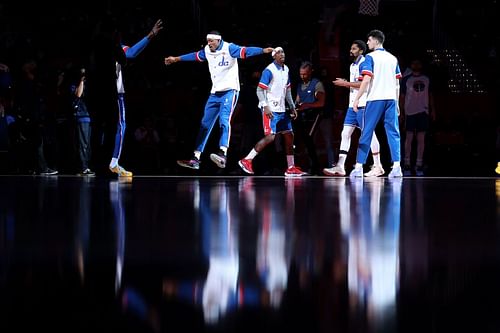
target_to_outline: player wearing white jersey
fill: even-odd
[[[398,116],[399,114],[397,103],[399,96],[399,81],[401,74],[397,58],[383,48],[385,37],[382,31],[378,30],[372,30],[368,35],[367,45],[372,52],[365,57],[365,60],[360,67],[363,80],[353,103],[353,110],[357,113],[362,95],[367,91],[367,101],[365,111],[365,121],[359,142],[355,167],[350,174],[351,177],[363,177],[363,165],[366,161],[370,147],[371,140],[376,126],[381,117],[384,116],[384,125],[393,163],[392,169],[388,176],[389,178],[402,177],[402,173],[400,163],[400,137]]]
[[[361,84],[362,77],[359,69],[360,65],[365,59],[364,55],[367,49],[366,43],[360,40],[356,40],[351,44],[350,55],[352,62],[350,66],[350,81],[338,78],[333,82],[335,86],[350,88],[349,101],[349,105],[345,116],[343,129],[341,135],[341,141],[338,161],[336,165],[330,168],[323,169],[324,174],[330,176],[346,176],[345,163],[350,146],[352,134],[356,128],[363,130],[364,120],[363,122],[366,102],[366,94],[362,95],[358,107],[358,112],[353,111],[353,104],[359,88]],[[371,144],[371,148],[374,164],[372,168],[365,176],[370,177],[375,177],[383,175],[385,171],[382,167],[380,160],[380,144],[374,132]]]
[[[257,88],[257,94],[259,101],[259,106],[262,110],[264,132],[265,136],[260,140],[244,159],[239,161],[240,167],[248,174],[254,174],[252,162],[255,157],[269,144],[274,141],[276,134],[282,133],[284,139],[287,162],[287,169],[284,176],[291,177],[299,177],[307,174],[299,168],[295,166],[293,144],[294,135],[291,120],[297,118],[297,114],[291,93],[289,69],[285,64],[285,52],[281,47],[277,47],[272,53],[274,59],[273,63],[269,64],[263,72]],[[290,108],[290,113],[286,112],[286,102]]]
[[[220,149],[218,153],[210,155],[211,160],[221,168],[225,168],[226,164],[226,156],[229,145],[231,129],[230,123],[232,114],[237,102],[240,89],[238,63],[237,59],[241,59],[266,53],[271,53],[274,48],[246,47],[239,46],[233,43],[224,42],[219,32],[215,31],[211,31],[207,36],[207,44],[202,50],[174,57],[173,55],[164,59],[166,65],[181,61],[207,61],[212,82],[212,86],[209,98],[206,103],[200,129],[196,141],[196,145],[193,158],[189,160],[182,160],[176,161],[180,166],[195,169],[199,169],[201,155],[207,142],[212,129],[218,117],[221,133],[219,144]]]

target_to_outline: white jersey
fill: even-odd
[[[288,66],[284,65],[281,68],[274,62],[267,66],[262,76],[259,86],[267,90],[267,103],[269,107],[272,112],[286,112],[285,98],[286,100],[286,92],[289,86],[289,70]],[[265,71],[269,71],[271,75],[266,75]],[[270,82],[266,82],[266,78],[269,78]]]
[[[211,93],[220,92],[231,90],[240,90],[239,73],[237,58],[232,57],[229,50],[230,43],[223,43],[221,49],[214,52],[210,51],[209,46],[205,46],[204,50],[207,60],[212,82],[212,86]]]
[[[401,74],[398,63],[397,58],[382,48],[379,48],[366,55],[365,60],[360,66],[362,76],[363,75],[368,75],[373,76],[368,89],[367,101],[384,100],[397,100],[399,85],[398,79],[401,78]]]
[[[125,89],[124,88],[122,72],[121,67],[121,63],[120,65],[117,61],[116,63],[116,78],[117,92],[120,93],[125,93]]]
[[[429,102],[430,82],[429,78],[425,75],[416,75],[410,74],[403,79],[401,87],[401,93],[404,94],[404,99],[405,111],[406,115],[413,115],[424,112],[429,114]]]
[[[362,77],[360,73],[360,65],[364,60],[365,62],[365,58],[364,56],[360,56],[358,60],[358,61],[353,62],[350,66],[350,82],[358,82],[362,81]],[[349,108],[352,108],[359,89],[350,87],[349,102]],[[367,93],[365,92],[360,98],[358,106],[362,107],[366,106],[366,101]]]

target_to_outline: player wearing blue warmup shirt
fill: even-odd
[[[372,52],[366,55],[365,60],[360,66],[361,73],[363,79],[357,95],[353,103],[353,110],[357,113],[361,97],[367,90],[367,100],[365,112],[364,126],[359,141],[355,168],[351,171],[350,176],[355,178],[363,177],[363,165],[366,161],[370,149],[370,145],[375,128],[379,120],[383,115],[385,129],[393,163],[392,169],[388,176],[389,178],[402,177],[402,173],[400,163],[400,137],[398,117],[399,113],[397,102],[399,98],[399,81],[401,74],[397,58],[383,48],[385,37],[382,31],[378,30],[372,30],[368,35],[367,45]]]
[[[125,102],[124,100],[125,92],[122,73],[123,59],[116,62],[116,84],[118,95],[118,103],[119,113],[118,124],[115,139],[115,143],[112,158],[109,167],[110,171],[122,177],[129,177],[134,176],[132,172],[126,170],[119,165],[119,160],[122,150],[126,125],[125,110]],[[121,44],[121,48],[122,48],[126,59],[131,59],[137,57],[146,47],[152,38],[158,34],[161,29],[163,29],[161,20],[158,20],[153,27],[150,33],[137,43],[131,47]]]
[[[212,31],[206,36],[207,44],[202,50],[178,56],[170,56],[164,59],[166,65],[181,61],[192,61],[207,62],[212,82],[212,86],[209,98],[206,103],[200,129],[196,141],[196,145],[192,159],[188,160],[182,160],[176,161],[180,166],[193,169],[199,169],[201,156],[217,118],[219,118],[219,124],[221,131],[219,146],[220,150],[216,153],[210,155],[211,160],[220,168],[225,168],[227,152],[229,146],[231,131],[231,117],[239,96],[240,87],[239,78],[238,59],[243,59],[265,53],[271,53],[274,48],[246,47],[239,46],[233,43],[223,41],[220,33],[216,31]]]

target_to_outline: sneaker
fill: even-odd
[[[190,160],[177,160],[177,164],[180,166],[193,169],[198,170],[200,166],[200,161],[195,157],[194,157]]]
[[[57,175],[58,173],[58,171],[57,170],[53,170],[53,169],[48,168],[46,169],[45,170],[40,172],[40,175]]]
[[[133,173],[124,169],[124,168],[118,165],[114,166],[116,167],[111,167],[110,165],[109,169],[111,172],[116,174],[120,177],[132,177],[133,175]]]
[[[406,164],[403,169],[403,175],[406,176],[412,176],[412,172],[411,167],[410,165]]]
[[[365,177],[377,177],[382,176],[385,172],[382,166],[377,165],[373,165],[370,171],[364,174]]]
[[[77,175],[82,176],[87,176],[92,177],[90,176],[95,176],[95,172],[92,171],[88,168],[84,170]]]
[[[396,166],[398,167],[392,167],[392,169],[388,176],[388,178],[394,178],[403,177],[403,174],[400,166]]]
[[[420,176],[418,177],[424,176],[424,170],[423,166],[417,166],[416,169],[416,176]]]
[[[500,174],[500,161],[499,163],[498,161],[497,166],[495,170],[496,173],[499,174]]]
[[[252,160],[248,159],[243,159],[238,162],[238,163],[241,168],[245,173],[250,174],[254,174],[253,168],[252,165]]]
[[[219,150],[219,152],[215,154],[216,153],[212,153],[210,156],[210,159],[220,168],[225,168],[226,166],[226,157],[223,151],[221,150]]]
[[[284,175],[288,177],[300,177],[306,175],[307,173],[303,171],[298,167],[294,166],[291,166],[285,171]]]
[[[331,168],[324,168],[323,170],[323,174],[329,176],[345,176],[346,174],[345,169],[343,166],[337,165],[338,166],[334,166]]]
[[[351,172],[349,176],[351,178],[363,178],[363,168],[361,167],[355,167]]]

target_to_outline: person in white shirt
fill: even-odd
[[[389,178],[402,177],[402,172],[400,164],[401,156],[400,150],[399,113],[398,107],[399,91],[399,81],[401,74],[397,58],[382,47],[386,36],[379,30],[371,30],[368,35],[367,45],[372,52],[366,55],[365,60],[360,66],[361,74],[363,78],[360,88],[353,102],[353,110],[357,113],[363,94],[367,91],[364,125],[359,141],[355,168],[350,172],[350,177],[355,178],[363,177],[363,166],[366,161],[375,128],[380,119],[384,116],[384,125],[393,163],[392,169],[388,176]]]
[[[244,159],[239,161],[240,167],[248,174],[254,174],[252,160],[269,144],[274,141],[276,134],[281,133],[283,136],[287,161],[287,169],[284,176],[291,177],[299,177],[307,174],[299,168],[295,166],[293,145],[294,135],[291,120],[297,118],[297,113],[291,92],[289,72],[289,68],[285,64],[285,52],[280,46],[273,50],[272,54],[274,61],[266,67],[263,72],[257,88],[257,94],[259,101],[259,106],[262,110],[263,114],[264,137],[255,146]],[[285,102],[290,106],[290,113],[286,111]]]
[[[351,142],[351,136],[356,128],[363,129],[364,110],[366,105],[366,93],[362,96],[358,105],[358,112],[353,111],[353,103],[356,96],[361,85],[362,76],[360,74],[359,67],[365,60],[364,54],[366,54],[367,47],[365,42],[361,40],[354,40],[351,46],[350,55],[352,62],[350,66],[350,81],[344,79],[338,78],[333,82],[335,86],[344,87],[350,89],[349,100],[349,105],[344,120],[344,124],[341,136],[341,140],[338,161],[334,167],[323,169],[323,173],[328,176],[346,176],[345,165]],[[371,148],[374,164],[371,170],[364,175],[368,177],[375,177],[383,175],[385,171],[382,167],[380,156],[380,144],[374,132],[371,143]]]
[[[202,50],[178,56],[170,56],[165,58],[166,65],[181,61],[192,61],[207,62],[212,82],[212,86],[209,98],[206,103],[200,129],[196,141],[196,147],[190,160],[177,160],[179,166],[198,170],[200,166],[201,153],[204,149],[217,118],[219,118],[219,124],[221,131],[219,143],[220,152],[210,155],[211,160],[220,168],[225,168],[227,151],[229,146],[231,130],[231,126],[230,122],[232,114],[238,100],[240,88],[239,78],[238,59],[245,59],[245,58],[272,52],[273,48],[247,47],[239,46],[233,43],[225,42],[218,31],[212,31],[206,35],[207,44]]]
[[[425,139],[426,133],[429,128],[429,121],[434,119],[435,114],[431,83],[429,77],[422,73],[423,67],[421,60],[415,59],[410,64],[411,73],[402,79],[400,99],[400,108],[404,117],[406,132],[404,162],[404,175],[408,176],[412,174],[411,157],[413,140],[416,135],[417,145],[416,168],[415,172],[417,176],[423,176],[424,172],[423,167],[423,161],[425,145]]]

